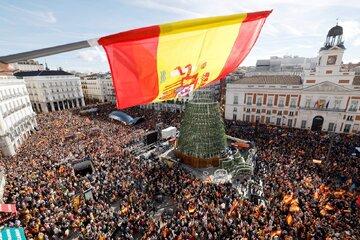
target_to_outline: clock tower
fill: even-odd
[[[343,29],[340,25],[336,25],[330,29],[327,35],[326,40],[323,47],[319,50],[318,61],[316,68],[316,73],[319,74],[331,75],[334,74],[339,74],[342,62],[343,55],[345,48],[343,40]]]

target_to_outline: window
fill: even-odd
[[[267,115],[271,115],[271,110],[267,110],[266,113]]]
[[[270,97],[269,96],[267,105],[269,106],[273,106],[273,97]]]
[[[249,96],[247,98],[247,105],[252,105],[252,98],[253,97]]]
[[[47,108],[50,113],[52,111],[51,104],[49,103],[47,103]]]
[[[247,107],[246,112],[251,112],[251,110],[252,109],[248,108]]]
[[[276,125],[281,125],[281,118],[277,118],[276,123]]]
[[[288,127],[292,127],[293,119],[288,119],[288,124],[287,125]]]
[[[256,122],[259,123],[260,121],[260,116],[256,116]]]
[[[294,116],[294,112],[290,111],[289,114],[289,116]]]
[[[281,116],[282,115],[282,111],[278,111],[277,115]]]
[[[267,124],[270,123],[270,117],[266,117],[266,122]]]
[[[351,100],[351,105],[350,103],[349,111],[357,111],[358,105],[358,101],[356,100]]]
[[[304,129],[306,128],[306,120],[302,120],[301,124],[301,128]]]
[[[295,108],[296,106],[296,98],[291,98],[290,102],[290,106],[291,108]]]
[[[310,108],[311,104],[311,99],[309,98],[307,98],[305,104],[305,108]]]
[[[317,81],[315,80],[306,80],[306,83],[315,83]]]
[[[246,115],[246,121],[249,122],[250,122],[250,115]]]
[[[335,131],[334,126],[336,125],[333,123],[329,123],[328,127],[328,131],[331,132]]]
[[[234,113],[233,116],[233,120],[236,121],[237,119],[237,114]]]
[[[257,109],[256,112],[258,114],[260,114],[260,109]]]
[[[237,113],[237,109],[238,108],[234,107],[233,112],[236,113]]]
[[[234,96],[233,103],[234,104],[238,104],[238,96]]]
[[[359,130],[359,124],[354,124],[352,131],[353,132],[358,132]]]
[[[341,104],[341,100],[337,99],[334,101],[334,109],[339,109]]]
[[[344,133],[349,133],[351,128],[351,124],[345,124],[344,131]]]
[[[260,97],[258,97],[256,103],[257,106],[261,106],[262,104],[262,98]]]
[[[348,115],[346,120],[349,121],[353,121],[353,116]]]
[[[279,101],[278,107],[279,106],[280,107],[284,107],[284,103],[285,99],[284,98],[280,98]]]

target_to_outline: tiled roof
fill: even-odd
[[[70,73],[66,72],[62,70],[46,70],[42,71],[27,71],[14,73],[14,76],[21,77],[39,76],[53,76],[60,75],[73,75]]]
[[[354,78],[353,83],[353,85],[360,85],[360,75],[356,75]]]
[[[289,85],[301,85],[301,78],[300,76],[292,75],[261,75],[257,76],[254,76],[241,78],[232,82],[232,83],[239,84],[268,84]]]

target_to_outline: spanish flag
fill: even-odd
[[[110,66],[117,100],[117,107],[121,109],[137,105],[174,99],[178,97],[186,96],[192,91],[224,77],[237,68],[250,51],[257,39],[264,22],[271,11],[245,13],[223,16],[188,20],[132,30],[103,37],[98,40],[99,44],[103,46],[106,52]]]
[[[286,218],[286,221],[289,226],[291,226],[293,222],[293,218],[291,214],[288,214]]]

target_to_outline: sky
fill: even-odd
[[[257,59],[265,59],[272,56],[295,55],[305,57],[315,57],[325,40],[328,30],[337,23],[344,28],[345,48],[344,62],[360,62],[360,0],[215,0],[92,0],[0,0],[0,56],[62,44],[91,39],[131,29],[180,20],[245,12],[249,12],[273,9],[272,13],[265,24],[258,40],[253,49],[241,65],[246,66],[255,65]],[[51,69],[62,68],[69,71],[94,72],[105,72],[110,70],[102,47],[96,47],[69,52],[37,59],[41,63],[47,63]]]

